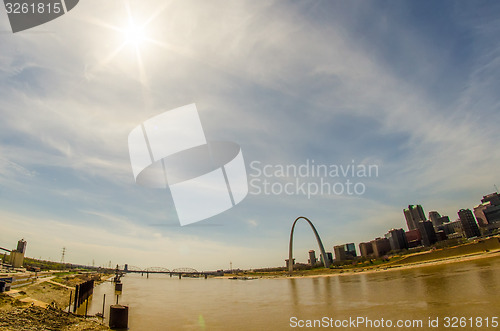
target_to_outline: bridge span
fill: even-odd
[[[125,273],[139,273],[142,275],[147,274],[145,275],[154,274],[169,274],[171,278],[173,274],[174,275],[178,275],[179,277],[184,276],[205,276],[206,279],[208,275],[209,276],[216,276],[223,275],[223,272],[213,271],[198,271],[195,269],[186,267],[182,268],[178,268],[171,270],[161,267],[149,267],[144,269],[134,266],[123,265],[119,267],[119,271]]]

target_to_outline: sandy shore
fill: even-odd
[[[287,271],[277,272],[250,272],[227,275],[218,278],[234,278],[241,279],[250,278],[275,279],[292,278],[290,279],[303,278],[330,277],[385,272],[440,265],[490,258],[500,258],[500,236],[477,240],[478,241],[453,247],[405,255],[388,262],[374,266],[369,265],[329,269],[324,268],[320,269],[302,270],[295,271],[290,275]]]
[[[360,268],[346,269],[341,272],[307,275],[300,275],[294,276],[284,275],[280,277],[261,277],[264,278],[309,278],[326,277],[345,276],[363,274],[368,274],[386,272],[405,270],[424,267],[457,263],[482,259],[489,258],[500,258],[500,251],[493,252],[489,252],[472,254],[464,256],[454,257],[449,258],[402,265],[396,265],[386,264],[371,268]],[[325,269],[325,273],[330,270]]]

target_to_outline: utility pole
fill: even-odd
[[[230,261],[230,271],[231,275],[233,272],[232,265],[232,261]]]

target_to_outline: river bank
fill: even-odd
[[[287,271],[261,272],[247,272],[243,273],[226,275],[220,278],[260,278],[272,279],[275,278],[294,278],[329,277],[382,272],[387,272],[395,270],[402,270],[442,264],[446,264],[463,262],[487,258],[500,258],[500,237],[492,237],[474,242],[452,247],[400,256],[384,263],[373,266],[368,265],[333,268],[318,268],[306,270],[299,270],[295,271],[291,274]]]
[[[396,271],[439,265],[451,264],[455,263],[466,262],[489,258],[500,258],[500,251],[496,251],[494,252],[475,253],[469,255],[452,257],[434,260],[429,260],[417,263],[407,264],[390,264],[382,265],[372,268],[355,268],[331,273],[326,272],[330,269],[324,269],[326,273],[324,273],[293,275],[288,275],[279,278],[309,278],[322,277],[345,276],[357,274],[366,274]],[[278,278],[276,277],[266,277],[269,278]]]
[[[74,285],[98,275],[65,275],[64,274],[37,279],[30,284],[25,285],[1,294],[0,295],[0,331],[35,330],[69,330],[73,331],[88,330],[108,330],[110,329],[99,323],[99,319],[94,317],[87,318],[69,313],[64,309],[68,306],[71,294],[74,293]],[[107,278],[99,275],[97,281],[103,281]]]

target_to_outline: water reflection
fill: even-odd
[[[293,278],[288,280],[290,287],[289,286],[290,290],[291,297],[294,307],[297,307],[299,304],[299,296],[297,288],[297,280]]]
[[[331,281],[331,277],[325,277],[321,279],[324,284],[323,287],[324,287],[325,297],[325,301],[326,305],[331,306],[332,304],[332,300],[334,300],[332,290]]]
[[[130,306],[130,330],[153,330],[176,329],[199,330],[202,321],[207,330],[285,330],[290,328],[290,318],[294,316],[305,319],[328,317],[345,318],[361,316],[389,319],[421,319],[426,320],[430,317],[457,316],[476,316],[489,317],[497,315],[500,304],[500,257],[486,261],[457,263],[441,266],[430,266],[413,269],[329,277],[286,279],[262,279],[250,281],[219,279],[180,279],[154,275],[147,279],[138,275],[127,275],[123,280],[123,294],[119,302]],[[104,315],[109,316],[109,304],[114,303],[113,288],[109,283],[96,288],[89,312],[102,312],[102,297],[106,292],[107,309]]]

